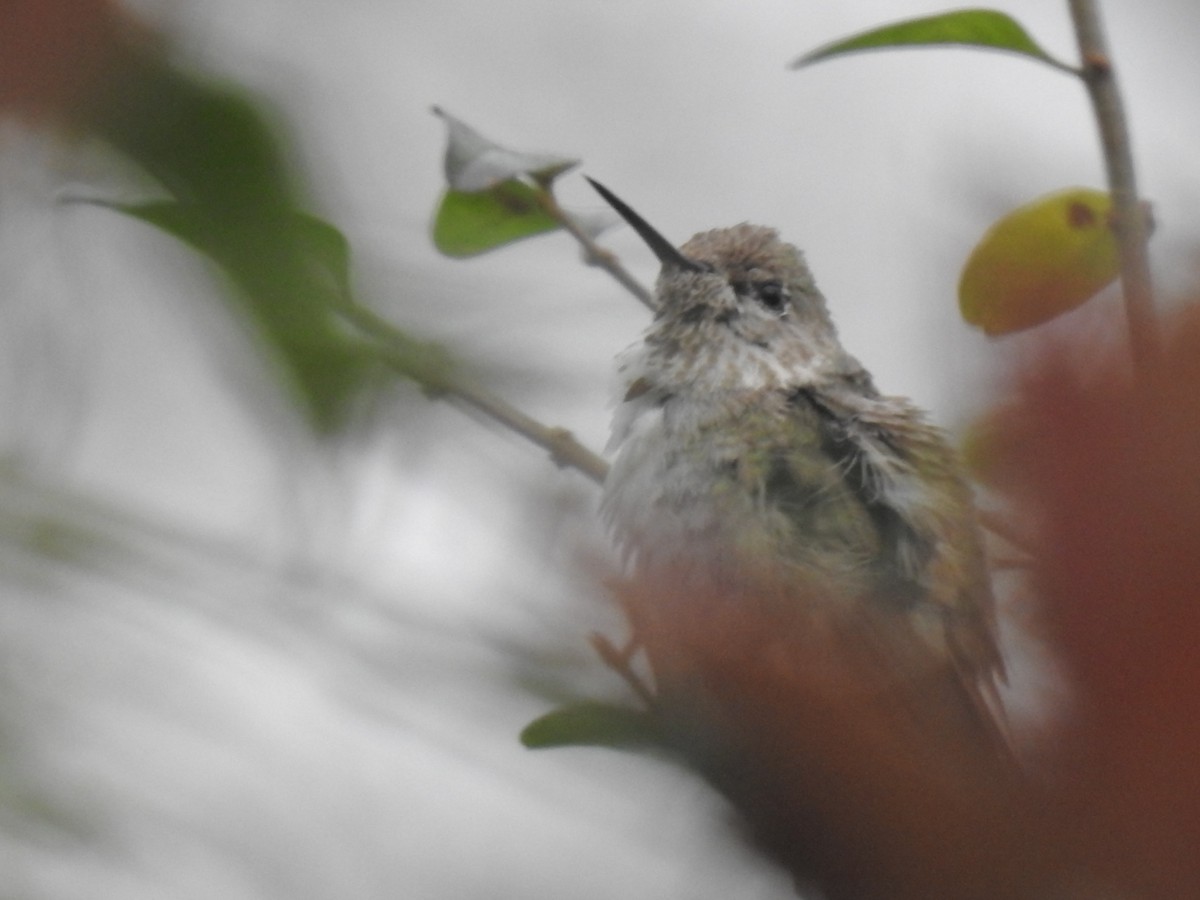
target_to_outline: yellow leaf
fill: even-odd
[[[1039,198],[996,221],[974,249],[963,270],[959,285],[959,306],[964,319],[993,336],[1033,327],[1080,305],[1113,281],[1119,274],[1118,248],[1112,225],[1112,203],[1109,194],[1095,189],[1073,188]]]

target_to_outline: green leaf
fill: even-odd
[[[98,133],[155,177],[177,200],[223,210],[283,210],[299,206],[280,144],[264,107],[243,91],[177,70],[156,54],[146,52],[127,55],[108,95],[100,100],[92,112],[91,123]]]
[[[287,227],[291,230],[294,240],[313,266],[327,276],[331,287],[346,298],[351,297],[350,266],[350,245],[344,234],[338,228],[327,221],[311,214],[297,211],[291,214]]]
[[[238,89],[181,72],[152,51],[130,51],[116,68],[111,89],[92,106],[88,122],[95,132],[147,171],[174,197],[171,201],[116,207],[175,236],[213,259],[236,288],[228,298],[249,316],[288,388],[317,430],[325,432],[338,426],[373,369],[369,353],[345,328],[338,313],[349,297],[349,251],[344,237],[332,226],[299,211],[302,205],[285,161],[287,155],[266,109]]]
[[[960,45],[993,49],[1016,53],[1073,73],[1075,69],[1051,56],[1036,43],[1019,23],[1004,13],[986,9],[968,9],[894,23],[825,45],[803,55],[791,63],[791,68],[797,69],[825,59],[868,50],[899,47]]]
[[[230,211],[217,212],[206,205],[163,201],[111,207],[163,230],[208,256],[222,269],[236,289],[230,296],[249,317],[280,366],[286,382],[293,387],[319,431],[329,431],[339,423],[349,400],[366,378],[373,358],[369,350],[343,327],[338,311],[349,295],[348,245],[339,230],[314,216],[297,212],[234,214]]]
[[[469,125],[435,105],[431,110],[447,124],[447,147],[444,159],[444,166],[447,183],[450,189],[469,193],[487,190],[511,179],[528,178],[539,184],[545,185],[564,172],[578,165],[579,160],[555,154],[531,153],[510,150],[485,137]]]
[[[350,296],[349,245],[343,233],[330,223],[312,214],[301,212],[291,212],[283,215],[274,225],[280,238],[293,245],[303,257],[311,275],[320,279],[331,289],[346,297]],[[99,204],[124,213],[159,228],[207,254],[214,255],[220,250],[220,243],[210,231],[210,222],[199,207],[169,201],[157,201],[139,204]],[[224,227],[219,221],[216,225],[219,230]]]
[[[520,739],[523,745],[532,749],[540,749],[565,746],[598,746],[622,748],[656,746],[664,744],[662,735],[654,720],[648,713],[598,702],[580,702],[551,711],[532,722],[521,732]]]
[[[436,214],[433,229],[433,241],[439,251],[450,257],[465,257],[480,254],[517,240],[555,230],[561,226],[539,203],[540,190],[517,180],[508,180],[482,192],[445,191]]]

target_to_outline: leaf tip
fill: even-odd
[[[558,708],[539,717],[525,727],[519,734],[520,743],[528,749],[544,749],[569,746],[587,746],[630,749],[663,744],[663,738],[654,722],[648,714],[623,707],[589,701]]]

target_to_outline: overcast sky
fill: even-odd
[[[619,693],[586,653],[586,630],[611,621],[594,581],[603,546],[592,487],[513,438],[405,388],[395,393],[360,439],[333,449],[312,446],[254,373],[257,363],[216,301],[209,271],[180,246],[101,210],[56,204],[65,193],[135,198],[142,188],[92,147],[68,149],[10,125],[0,130],[0,270],[6,456],[20,458],[36,478],[206,539],[135,541],[156,564],[69,568],[13,583],[0,631],[16,673],[8,717],[36,760],[19,770],[73,822],[69,841],[53,829],[7,839],[16,896],[61,898],[726,897],[789,896],[787,882],[733,847],[719,807],[693,780],[660,764],[590,750],[531,755],[516,746],[516,731],[551,702],[530,684]],[[1011,56],[955,50],[860,55],[791,73],[786,62],[817,44],[882,22],[946,9],[930,0],[699,0],[695,2],[407,0],[144,0],[134,6],[175,40],[179,61],[246,85],[270,101],[290,132],[317,205],[351,237],[362,296],[417,335],[444,341],[528,411],[602,449],[608,426],[612,358],[645,328],[646,312],[557,234],[464,262],[439,257],[427,236],[441,186],[442,123],[428,112],[437,103],[508,147],[573,155],[672,239],[745,220],[774,226],[805,251],[848,345],[887,392],[910,395],[952,428],[980,409],[1023,338],[991,343],[958,320],[954,294],[958,267],[989,222],[1010,207],[1062,186],[1103,184],[1094,127],[1082,88],[1060,72]],[[1200,8],[1190,0],[1111,0],[1104,7],[1130,110],[1144,192],[1155,204],[1160,282],[1175,291],[1187,284],[1199,248]],[[1004,4],[1052,54],[1075,58],[1065,2],[1017,0]],[[647,283],[655,262],[630,232],[605,237]],[[559,186],[564,203],[593,211],[602,205],[575,173]],[[63,500],[40,493],[20,500],[37,509]]]

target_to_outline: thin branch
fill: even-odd
[[[1157,358],[1160,348],[1160,338],[1155,315],[1153,289],[1147,251],[1149,223],[1138,197],[1132,152],[1125,113],[1096,0],[1068,0],[1082,60],[1082,76],[1090,97],[1100,134],[1109,188],[1114,200],[1114,224],[1119,246],[1121,273],[1132,354],[1136,365],[1142,369]]]
[[[576,469],[598,484],[604,482],[609,466],[605,460],[578,442],[568,430],[543,424],[457,370],[446,353],[435,345],[415,341],[371,310],[355,302],[345,302],[340,309],[344,317],[375,342],[380,358],[394,370],[418,383],[432,396],[446,397],[481,412],[489,418],[547,451],[558,466]]]
[[[472,407],[547,451],[558,466],[577,470],[598,484],[603,484],[609,469],[608,463],[579,442],[568,429],[545,425],[529,416],[511,404],[477,384],[459,377],[445,390],[451,397]]]
[[[649,709],[653,710],[656,705],[656,698],[654,693],[634,670],[631,663],[632,654],[640,647],[634,638],[623,648],[619,650],[606,636],[594,632],[589,639],[592,646],[606,666],[624,680]]]
[[[607,272],[630,293],[652,312],[657,310],[653,293],[640,283],[620,262],[617,256],[611,251],[601,246],[577,224],[571,216],[562,209],[548,186],[544,186],[541,192],[542,208],[563,227],[582,246],[588,264],[598,266]]]

